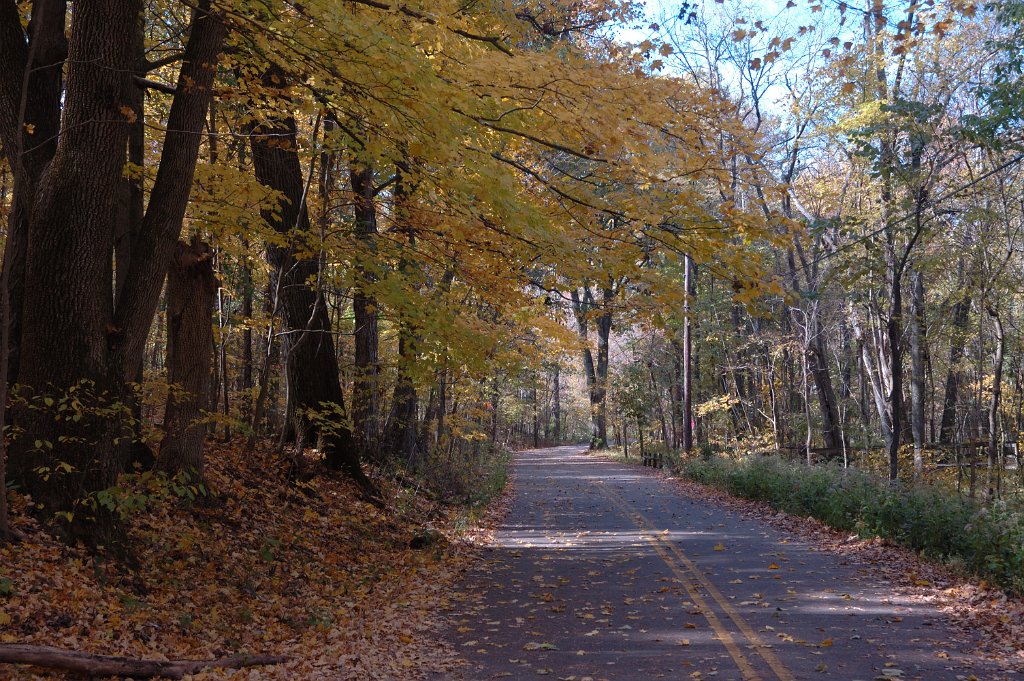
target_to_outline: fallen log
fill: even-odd
[[[142,679],[161,677],[172,679],[180,679],[187,674],[193,674],[208,668],[234,669],[251,666],[271,665],[285,662],[289,658],[276,656],[239,655],[217,659],[201,660],[175,660],[163,661],[102,655],[66,650],[48,646],[13,644],[0,644],[0,663],[23,664],[56,669],[94,676],[118,676]]]

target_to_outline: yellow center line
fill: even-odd
[[[640,531],[671,570],[682,582],[686,590],[740,669],[745,679],[757,681],[761,678],[736,644],[732,636],[703,598],[690,584],[691,576],[700,584],[748,641],[751,646],[772,670],[779,681],[797,681],[792,673],[784,666],[771,649],[733,607],[717,588],[697,566],[677,545],[654,532],[653,525],[639,512],[635,510],[613,489],[598,480],[598,487],[630,520]]]

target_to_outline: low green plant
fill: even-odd
[[[717,457],[702,457],[682,463],[678,471],[695,481],[741,497],[764,502],[775,508],[795,515],[813,517],[837,529],[855,531],[861,536],[885,538],[930,558],[946,561],[1017,593],[1024,593],[1024,516],[1019,509],[1001,501],[984,507],[972,503],[952,491],[934,485],[891,483],[872,474],[831,464],[808,466],[779,460],[773,457],[756,457],[734,460]]]

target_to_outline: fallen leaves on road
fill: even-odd
[[[944,566],[924,560],[911,552],[882,539],[863,539],[832,529],[815,519],[794,516],[775,510],[763,503],[738,498],[682,478],[665,476],[691,498],[701,499],[766,523],[821,548],[860,562],[877,578],[887,581],[907,599],[935,604],[946,612],[951,622],[962,630],[964,639],[978,642],[982,654],[1007,668],[1024,671],[1024,601],[989,586],[986,582],[958,575]],[[849,594],[840,594],[844,600],[854,600]],[[773,562],[768,569],[780,569]],[[897,623],[901,618],[891,618]]]

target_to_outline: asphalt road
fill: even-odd
[[[910,600],[872,574],[870,567],[789,537],[763,523],[685,495],[680,488],[646,470],[585,455],[578,446],[521,452],[514,462],[515,497],[509,515],[479,565],[467,577],[449,615],[449,639],[467,661],[466,679],[531,679],[540,676],[573,681],[680,679],[755,681],[914,679],[937,681],[976,678],[983,681],[1006,677],[970,652],[971,642],[943,622],[941,611]]]

